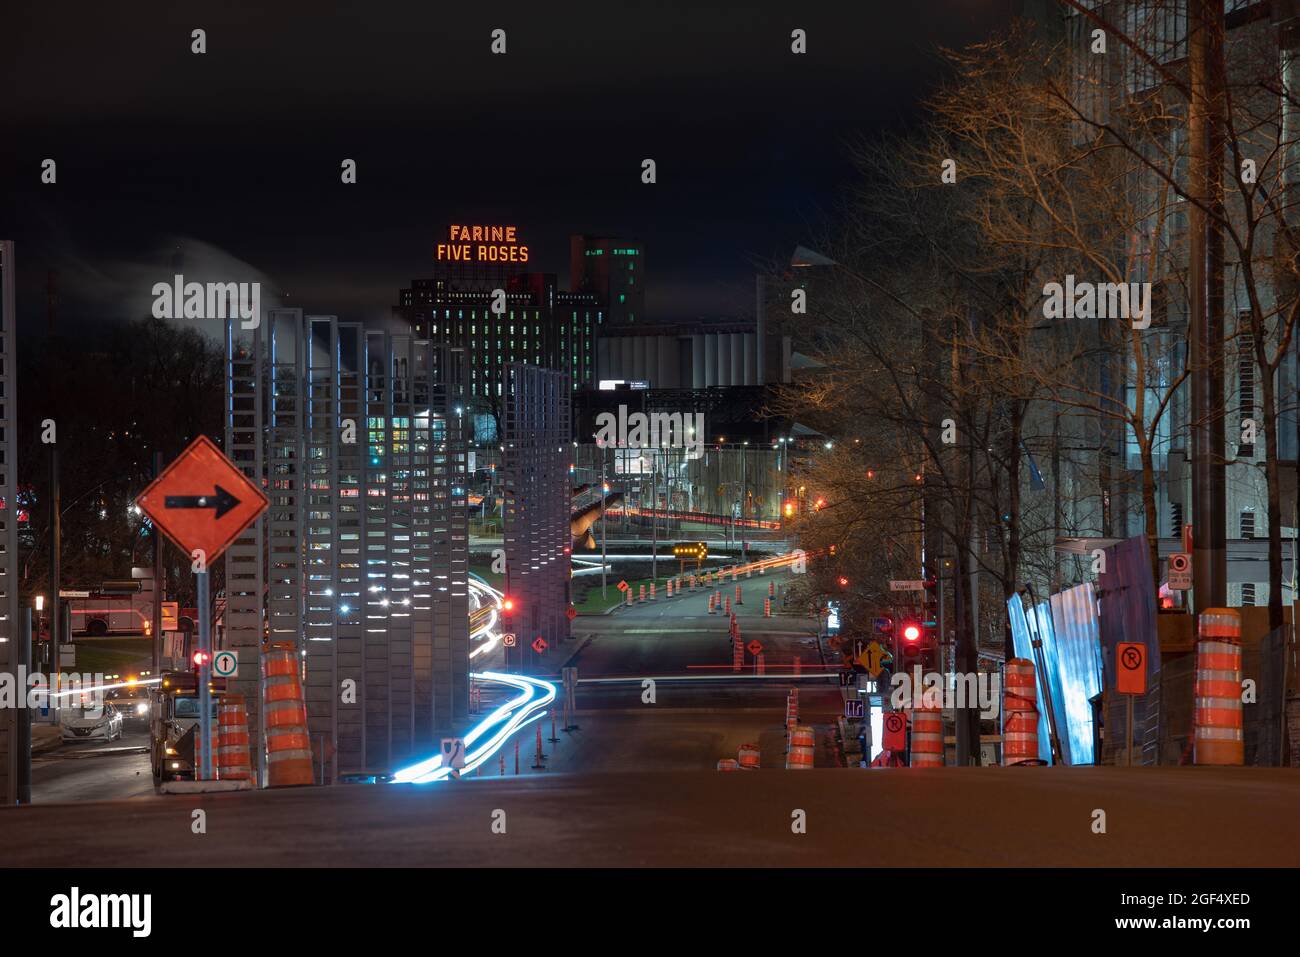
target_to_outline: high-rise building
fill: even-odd
[[[613,237],[602,237],[576,234],[570,236],[570,286],[575,291],[593,292],[608,307],[608,324],[612,326],[630,325],[645,322],[644,248],[640,242]]]
[[[605,301],[594,291],[560,291],[555,274],[526,271],[530,256],[527,246],[519,244],[515,227],[471,227],[452,225],[447,243],[438,243],[433,277],[413,280],[410,287],[400,291],[394,314],[409,325],[414,337],[464,351],[469,360],[467,394],[472,405],[501,414],[503,373],[509,363],[520,362],[567,373],[574,389],[594,380],[596,340],[606,317]],[[460,240],[465,236],[492,237],[500,230],[501,241],[485,238]]]

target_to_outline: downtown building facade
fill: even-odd
[[[1237,250],[1226,242],[1222,285],[1225,344],[1222,370],[1228,605],[1268,605],[1266,433],[1273,430],[1280,470],[1283,606],[1295,602],[1293,553],[1297,532],[1297,384],[1300,380],[1294,336],[1271,376],[1277,403],[1273,421],[1264,421],[1261,367],[1255,362],[1249,291]],[[1153,283],[1151,327],[1141,333],[1146,355],[1153,357],[1142,380],[1134,362],[1122,363],[1114,394],[1129,408],[1136,408],[1140,386],[1145,383],[1147,415],[1154,422],[1156,399],[1168,393],[1169,403],[1157,426],[1152,454],[1155,475],[1156,525],[1161,557],[1184,550],[1183,536],[1193,517],[1191,385],[1176,379],[1193,361],[1188,353],[1189,296],[1184,273],[1190,243],[1188,203],[1176,201],[1150,243],[1158,252],[1151,271],[1139,256],[1132,278]],[[1095,23],[1054,0],[1031,4],[1050,37],[1063,41],[1070,52],[1073,101],[1082,115],[1119,125],[1136,105],[1164,90],[1170,120],[1166,142],[1143,147],[1178,176],[1189,154],[1186,100],[1167,88],[1160,71],[1185,77],[1188,60],[1188,0],[1108,0],[1091,6],[1130,36],[1149,61],[1116,40],[1105,57],[1092,52]],[[1256,165],[1265,190],[1291,190],[1300,176],[1296,155],[1300,140],[1296,111],[1284,103],[1300,94],[1300,12],[1294,4],[1264,0],[1223,0],[1228,72],[1241,154]],[[1037,432],[1056,440],[1037,443],[1041,464],[1061,473],[1052,486],[1058,538],[1126,538],[1146,531],[1140,491],[1142,450],[1132,429],[1109,428],[1096,418],[1057,408],[1040,410]],[[1256,272],[1283,242],[1266,218],[1249,227],[1234,203],[1238,174],[1229,155],[1223,169],[1229,217],[1239,229],[1255,228]],[[1132,204],[1159,210],[1163,183],[1154,168],[1139,173]],[[1295,292],[1265,280],[1255,287],[1265,316],[1285,311]],[[1061,584],[1087,579],[1088,563],[1077,556],[1063,561]],[[1268,351],[1280,349],[1284,323],[1271,319],[1265,337]],[[1256,86],[1262,70],[1287,88],[1282,98]],[[1073,131],[1076,144],[1086,144],[1096,131],[1080,122]],[[1097,484],[1105,462],[1113,463],[1111,483]]]
[[[400,290],[394,316],[418,338],[463,351],[469,357],[467,399],[474,411],[490,413],[501,432],[507,367],[516,362],[566,372],[572,391],[591,385],[596,377],[597,344],[603,328],[611,322],[611,301],[621,321],[631,321],[644,304],[643,249],[629,242],[572,236],[571,290],[561,290],[555,273],[532,271],[533,251],[521,241],[517,227],[451,225],[446,242],[437,243],[433,273]],[[605,263],[617,261],[618,268],[602,270],[588,264],[596,260]]]
[[[409,335],[395,335],[295,309],[277,309],[253,330],[227,323],[226,453],[270,498],[270,507],[226,552],[225,648],[236,651],[240,671],[229,687],[246,698],[254,762],[261,766],[264,749],[260,663],[263,648],[285,642],[299,653],[317,779],[332,782],[349,775],[383,774],[436,751],[440,737],[463,732],[469,711],[465,397],[467,362],[464,352]]]

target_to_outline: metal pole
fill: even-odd
[[[18,742],[16,785],[17,803],[21,805],[31,804],[31,709],[28,705],[26,680],[31,676],[32,662],[31,658],[33,619],[33,611],[30,606],[24,608],[16,665],[18,674],[23,676],[16,692],[24,698],[18,702],[17,728]]]
[[[210,684],[211,637],[210,633],[209,582],[208,573],[205,566],[196,576],[199,628],[199,651],[204,653],[198,676],[200,713],[199,735],[201,780],[212,780],[212,767],[211,728],[212,706]]]
[[[162,600],[165,583],[162,567],[162,536],[157,526],[153,524],[151,533],[153,548],[153,583],[152,624],[152,667],[151,676],[157,677],[161,669]],[[153,457],[153,478],[157,479],[163,468],[163,457],[161,451],[155,451]]]
[[[653,451],[652,464],[651,503],[652,538],[652,582],[657,578],[657,532],[658,528],[657,515],[657,472],[658,448]]]
[[[747,558],[747,536],[744,522],[747,497],[747,457],[745,453],[745,447],[742,443],[741,449],[742,463],[742,479],[740,492],[741,514],[741,526],[742,562]]]
[[[1226,519],[1223,396],[1223,339],[1224,335],[1222,201],[1221,193],[1223,146],[1222,128],[1224,15],[1220,0],[1192,0],[1188,3],[1189,95],[1189,185],[1193,201],[1189,203],[1191,360],[1192,400],[1193,586],[1195,611],[1226,605]]]
[[[602,600],[607,597],[606,524],[606,517],[605,513],[606,505],[606,465],[603,447],[601,453],[602,460],[601,477],[601,548],[602,570]]]
[[[62,620],[61,613],[62,603],[59,596],[61,577],[61,500],[57,446],[57,441],[50,444],[51,490],[50,512],[51,541],[50,624],[50,659],[47,671],[51,696],[49,700],[49,712],[51,724],[59,726],[58,698],[53,695],[58,689],[59,660]]]
[[[1127,767],[1133,767],[1133,719],[1134,707],[1133,700],[1134,696],[1130,694],[1125,696],[1127,703],[1126,707],[1127,711],[1126,727],[1127,747]]]

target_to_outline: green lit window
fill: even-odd
[[[626,299],[626,294],[620,293],[618,298],[620,303],[625,303]]]

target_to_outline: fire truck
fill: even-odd
[[[166,671],[162,674],[161,681],[150,689],[149,703],[150,757],[155,784],[182,777],[193,779],[198,758],[197,729],[200,723],[198,680],[193,672]],[[210,678],[212,701],[211,739],[215,748],[217,726],[218,701],[226,691],[226,678]]]

